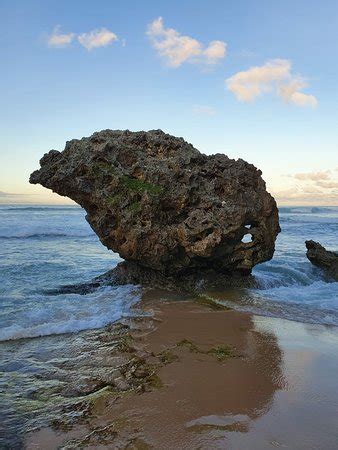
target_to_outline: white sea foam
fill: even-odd
[[[329,283],[324,281],[315,281],[314,283],[306,285],[296,284],[289,286],[282,286],[274,287],[264,290],[258,290],[252,291],[255,296],[269,299],[276,300],[286,305],[289,303],[297,304],[305,306],[315,306],[316,308],[329,309],[338,311],[338,282]]]
[[[0,334],[0,341],[74,332],[86,329],[100,328],[123,317],[138,313],[131,308],[140,300],[140,292],[137,287],[130,285],[115,287],[103,287],[90,294],[85,295],[73,294],[54,296],[45,296],[39,295],[31,296],[7,313],[7,318],[3,318],[3,324]]]

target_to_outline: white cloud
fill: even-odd
[[[298,173],[294,175],[294,179],[295,178],[298,180],[308,180],[315,181],[322,180],[326,180],[330,179],[330,172],[328,169],[327,171],[317,172]]]
[[[205,47],[197,40],[191,37],[182,35],[174,29],[164,27],[162,17],[159,17],[148,25],[147,34],[150,38],[153,46],[161,57],[165,60],[168,66],[176,68],[186,62],[193,63],[203,63],[209,65],[213,65],[226,56],[226,43],[218,40],[212,41]]]
[[[116,34],[110,31],[105,28],[100,29],[91,31],[87,33],[83,33],[78,36],[78,40],[80,44],[88,50],[99,47],[107,46],[113,42],[119,40]]]
[[[252,101],[264,93],[269,92],[273,92],[288,102],[292,103],[298,106],[308,106],[315,107],[318,103],[314,96],[305,94],[299,91],[308,85],[299,77],[291,74],[291,62],[283,59],[275,59],[267,61],[263,66],[254,66],[245,71],[238,72],[231,77],[225,80],[226,86],[236,97],[239,101],[246,102]]]
[[[214,64],[218,62],[218,60],[224,58],[226,54],[226,46],[225,42],[218,40],[214,40],[216,41],[211,41],[208,46],[202,53],[203,57],[205,57],[207,65],[208,64]]]
[[[227,88],[241,101],[251,101],[253,100],[264,92],[271,90],[271,84],[284,79],[288,76],[290,69],[290,63],[285,60],[272,60],[261,66],[252,67],[246,71],[239,72],[226,80]]]
[[[197,105],[193,107],[193,112],[197,115],[213,116],[216,115],[216,110],[212,106],[204,105]]]
[[[72,41],[75,35],[74,33],[60,33],[60,27],[56,26],[53,31],[51,35],[49,37],[47,42],[50,47],[57,47],[61,48],[66,46],[70,44]]]
[[[305,94],[299,91],[307,87],[307,83],[306,83],[300,79],[290,79],[289,83],[280,85],[278,93],[286,102],[293,103],[298,106],[304,107],[309,106],[313,108],[317,106],[317,99],[312,95]]]

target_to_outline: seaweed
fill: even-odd
[[[183,347],[187,348],[190,352],[195,353],[203,353],[203,351],[199,349],[196,345],[187,339],[183,339],[176,345],[179,347]]]
[[[222,344],[218,345],[210,349],[205,351],[201,349],[195,344],[187,339],[183,339],[176,345],[179,347],[184,347],[188,349],[192,353],[197,353],[210,355],[215,357],[218,361],[222,362],[225,360],[236,356],[233,351],[232,347]]]
[[[162,364],[166,365],[179,360],[178,356],[169,350],[167,349],[168,350],[164,350],[157,355]]]
[[[221,362],[227,359],[235,356],[231,347],[224,345],[219,345],[213,348],[212,348],[205,353],[215,356],[217,360]]]
[[[194,301],[199,304],[206,306],[214,310],[220,310],[227,311],[232,309],[222,304],[215,299],[205,294],[199,294]]]

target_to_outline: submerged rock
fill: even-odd
[[[63,152],[52,150],[40,159],[41,168],[31,174],[30,183],[38,183],[61,195],[71,198],[87,211],[86,219],[106,247],[116,252],[126,261],[165,276],[174,276],[207,270],[227,274],[232,273],[249,274],[254,265],[272,259],[275,240],[279,231],[278,212],[275,201],[267,191],[259,169],[241,159],[233,160],[222,154],[208,156],[201,153],[181,138],[174,137],[159,130],[140,132],[106,130],[94,133],[91,137],[68,141]]]
[[[338,281],[338,253],[326,250],[322,245],[312,240],[310,240],[305,242],[307,250],[306,255],[310,262],[324,270],[329,276]]]

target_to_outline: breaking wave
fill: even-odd
[[[87,329],[100,328],[123,317],[139,314],[131,308],[140,300],[140,292],[135,286],[127,285],[116,287],[112,286],[102,287],[87,295],[71,294],[54,296],[32,295],[24,299],[18,297],[12,310],[8,310],[2,321],[2,327],[0,331],[0,341],[34,337],[75,332]]]

